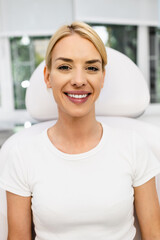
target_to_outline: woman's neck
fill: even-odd
[[[59,119],[56,124],[55,127],[58,132],[69,140],[73,140],[74,141],[78,139],[76,138],[82,138],[80,139],[86,138],[86,137],[91,135],[95,132],[98,125],[98,123],[95,118],[91,120],[86,121],[85,117],[81,118],[76,118],[68,120],[69,119]]]
[[[59,117],[55,125],[49,129],[48,135],[53,144],[59,149],[64,152],[73,153],[79,153],[87,151],[91,149],[96,146],[99,142],[102,136],[102,128],[101,124],[96,121],[95,114],[92,113],[87,116],[79,117],[75,118],[69,117]]]

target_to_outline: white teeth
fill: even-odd
[[[73,98],[83,98],[87,97],[88,94],[79,95],[73,94],[68,94],[67,92],[67,95]]]

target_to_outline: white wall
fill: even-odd
[[[0,35],[20,35],[28,33],[34,35],[40,33],[52,33],[56,28],[65,23],[68,23],[75,19],[90,22],[112,23],[121,24],[125,24],[157,26],[158,24],[158,0],[33,0],[0,0]]]
[[[14,36],[20,34],[20,35],[27,34],[33,34],[53,32],[61,25],[72,21],[72,0],[16,0],[0,0],[1,14],[1,34],[6,35],[12,35]]]
[[[97,22],[122,24],[145,25],[158,25],[158,0],[93,0],[76,0],[75,3],[75,16],[80,20],[86,21],[89,22]]]

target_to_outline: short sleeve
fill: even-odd
[[[141,185],[148,181],[160,173],[160,160],[157,159],[153,153],[145,140],[137,134],[135,132],[133,135],[133,144],[134,150],[133,148],[134,162],[134,170],[133,183],[133,187],[136,187]]]
[[[27,168],[24,162],[23,161],[22,157],[19,156],[17,144],[9,141],[7,141],[4,145],[0,151],[0,188],[18,195],[27,197],[31,196],[31,192],[27,183]]]

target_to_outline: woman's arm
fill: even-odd
[[[32,218],[31,211],[31,197],[24,197],[8,192],[7,193],[7,202],[8,222],[8,240],[31,240],[31,216]]]
[[[160,240],[160,207],[156,190],[155,182],[155,178],[153,178],[141,186],[134,188],[135,200],[135,207],[137,215],[139,222],[142,238],[142,240]]]

